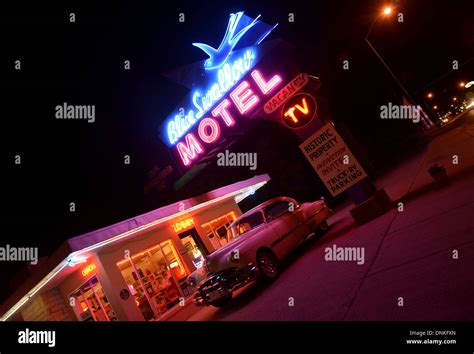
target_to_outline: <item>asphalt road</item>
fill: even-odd
[[[434,138],[425,151],[417,153],[376,182],[377,186],[385,188],[392,200],[403,202],[403,211],[396,209],[361,227],[356,226],[349,215],[350,203],[339,208],[330,218],[331,229],[323,238],[312,240],[294,253],[285,263],[280,276],[274,283],[267,285],[256,283],[250,284],[236,293],[233,301],[226,308],[216,309],[211,307],[200,310],[188,320],[416,320],[472,320],[474,316],[474,177],[474,111],[464,117],[462,123]],[[325,261],[325,248],[334,246],[341,247],[360,247],[364,249],[364,264],[359,265],[353,261]],[[444,164],[450,177],[450,184],[441,188],[433,184],[427,170],[433,163]],[[459,164],[453,164],[455,154]]]

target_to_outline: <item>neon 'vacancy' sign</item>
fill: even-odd
[[[165,135],[170,145],[174,145],[182,139],[219,101],[229,91],[255,66],[258,54],[256,46],[277,26],[270,28],[256,26],[260,23],[259,16],[254,19],[244,16],[244,12],[239,12],[230,16],[227,28],[221,43],[217,49],[202,43],[192,43],[197,47],[204,51],[208,56],[204,63],[204,69],[207,80],[205,87],[195,89],[191,94],[191,99],[188,107],[181,107],[165,121]],[[235,47],[245,36],[251,34],[255,39],[255,46],[234,52]]]

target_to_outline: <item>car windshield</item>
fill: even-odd
[[[248,216],[233,224],[229,229],[229,239],[234,239],[247,232],[259,226],[264,223],[263,214],[259,211]]]

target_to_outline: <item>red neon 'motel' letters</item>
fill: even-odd
[[[212,110],[212,114],[215,118],[219,115],[221,116],[225,123],[228,127],[232,126],[235,122],[235,121],[227,110],[226,108],[230,105],[230,101],[228,99],[224,99],[221,103],[218,104],[214,110]]]
[[[250,84],[246,81],[244,81],[235,88],[230,95],[231,99],[239,110],[241,114],[245,113],[253,107],[259,100],[257,96],[253,94],[253,90],[249,89]]]
[[[282,78],[278,75],[276,75],[271,79],[267,82],[265,82],[261,74],[258,70],[253,70],[251,74],[254,80],[257,84],[261,91],[266,95],[282,82]]]
[[[197,141],[195,137],[191,132],[185,136],[186,145],[181,142],[177,144],[177,148],[184,165],[189,165],[192,159],[196,157],[198,153],[203,153],[203,148]]]
[[[250,111],[261,99],[256,95],[252,89],[248,80],[243,80],[230,94],[230,99],[223,99],[211,112],[213,117],[220,117],[228,128],[235,124],[235,120],[230,113],[228,109],[232,102],[242,115]],[[181,158],[185,166],[190,165],[191,161],[204,151],[203,147],[192,133],[188,133],[183,140],[176,145]],[[207,144],[213,143],[219,139],[220,133],[220,126],[217,120],[212,118],[206,117],[199,122],[198,130],[198,134],[201,141]],[[253,70],[251,76],[263,95],[267,95],[276,87],[280,85],[283,80],[279,75],[275,75],[268,81],[265,80],[259,70]]]
[[[204,118],[200,123],[198,128],[198,132],[200,139],[206,143],[211,143],[215,141],[219,137],[220,133],[220,129],[218,124],[214,119],[210,118]],[[207,131],[205,130],[210,130],[210,134],[209,135]]]

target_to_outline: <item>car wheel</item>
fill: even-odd
[[[228,294],[224,297],[214,301],[209,304],[213,306],[219,308],[226,306],[231,300],[232,298],[232,292],[228,292]]]
[[[278,262],[275,256],[271,252],[267,251],[260,251],[257,255],[256,259],[259,270],[262,278],[266,280],[272,280],[276,279],[279,274]]]

